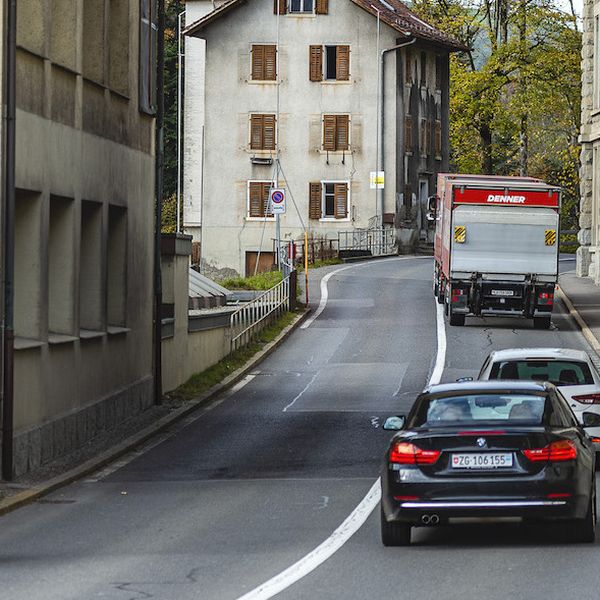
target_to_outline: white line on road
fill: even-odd
[[[242,596],[237,600],[267,600],[289,587],[317,568],[345,544],[362,526],[380,502],[381,494],[380,479],[378,478],[360,503],[346,519],[324,542],[291,566],[261,585]],[[443,372],[447,345],[446,338],[443,307],[436,302],[437,312],[437,352],[434,368],[427,385],[438,384]]]
[[[316,372],[310,381],[302,390],[288,405],[284,407],[283,412],[287,412],[288,409],[292,407],[301,396],[305,393],[315,380],[320,372]]]

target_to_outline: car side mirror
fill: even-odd
[[[584,412],[582,416],[582,423],[584,428],[600,427],[600,415],[596,413]]]
[[[474,381],[474,378],[472,377],[461,377],[456,380],[456,382],[461,383],[466,382],[470,382]]]
[[[393,431],[398,431],[404,428],[406,420],[405,416],[399,415],[401,416],[394,416],[388,417],[384,423],[383,428],[384,430]]]

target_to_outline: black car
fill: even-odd
[[[573,541],[593,542],[595,538],[596,510],[595,489],[595,454],[593,445],[566,402],[551,383],[516,381],[477,382],[433,385],[421,393],[407,417],[390,417],[383,428],[398,431],[391,441],[382,470],[381,531],[383,544],[387,546],[408,545],[412,527],[447,524],[465,517],[518,517],[532,521],[549,521],[565,524]]]

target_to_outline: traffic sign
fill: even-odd
[[[375,172],[370,172],[370,189],[384,189],[385,179],[384,171],[379,171]]]
[[[280,188],[272,188],[270,191],[270,198],[271,212],[274,214],[286,214],[286,205],[285,190]]]

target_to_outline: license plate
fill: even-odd
[[[491,292],[492,296],[514,296],[514,290],[492,290]]]
[[[493,469],[513,466],[513,457],[512,453],[480,453],[474,454],[452,454],[451,459],[451,464],[452,468],[463,469]]]

